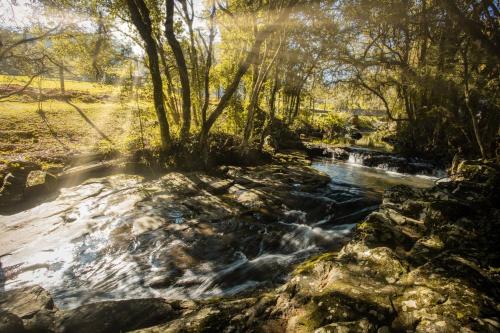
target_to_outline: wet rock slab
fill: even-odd
[[[135,299],[131,300],[102,302],[84,305],[73,310],[63,311],[58,312],[55,317],[55,329],[59,332],[79,332],[83,333],[88,332],[102,333],[109,332],[121,332],[154,325],[172,319],[178,315],[170,303],[162,299]]]
[[[11,313],[21,318],[29,318],[35,316],[39,311],[48,310],[52,310],[54,307],[54,303],[50,294],[40,286],[34,286],[7,291],[0,293],[0,305],[2,309]]]
[[[0,333],[43,332],[66,332],[70,333],[77,332],[87,333],[112,332],[122,332],[155,325],[179,317],[181,308],[178,302],[168,302],[161,298],[141,299],[134,299],[119,301],[112,301],[87,304],[71,310],[60,310],[56,308],[48,292],[38,286],[9,291],[3,295],[0,313]]]
[[[172,299],[189,297],[202,298],[217,296],[226,293],[238,293],[282,283],[285,275],[291,268],[290,263],[302,260],[316,251],[341,245],[350,229],[322,233],[320,228],[308,226],[323,219],[333,208],[335,201],[325,196],[319,198],[312,192],[324,189],[330,178],[305,165],[305,155],[298,153],[293,156],[293,162],[245,168],[225,167],[211,174],[196,172],[183,173],[171,172],[152,180],[130,175],[116,175],[85,180],[79,185],[61,189],[60,195],[54,200],[14,215],[0,217],[0,253],[8,290],[36,283],[44,285],[62,309],[100,300],[162,296]],[[328,226],[336,225],[331,218]]]
[[[89,270],[88,260],[102,256],[105,260],[96,264],[112,270],[114,265],[120,265],[121,257],[107,265],[105,253],[122,253],[134,256],[135,264],[146,273],[141,279],[131,283],[144,285],[145,290],[164,290],[172,287],[197,289],[202,281],[190,278],[185,273],[201,269],[209,263],[222,266],[233,263],[235,250],[249,258],[205,284],[204,288],[231,288],[236,284],[245,284],[247,279],[272,280],[290,268],[281,255],[275,255],[255,265],[250,262],[259,256],[262,249],[278,247],[283,227],[272,227],[288,208],[283,203],[294,204],[300,200],[306,210],[318,204],[307,204],[308,198],[289,199],[291,192],[302,193],[320,188],[330,181],[328,177],[305,166],[297,155],[297,163],[286,166],[278,164],[249,168],[228,167],[213,175],[198,173],[170,173],[154,181],[143,182],[140,177],[118,176],[87,180],[78,186],[62,191],[61,196],[52,203],[46,203],[35,221],[30,210],[13,217],[1,220],[5,238],[18,240],[2,244],[0,251],[10,259],[15,251],[21,260],[27,260],[36,248],[36,253],[55,253],[63,244],[51,243],[58,239],[66,239],[65,244],[77,244],[70,252],[83,255],[72,259],[77,263],[84,263],[83,267],[70,266],[62,268],[72,277],[70,281],[93,288],[109,285],[103,292],[113,292],[114,280],[99,281],[100,271]],[[226,310],[192,302],[166,301],[160,298],[136,299],[121,301],[94,302],[68,310],[56,308],[52,297],[62,297],[56,289],[54,296],[39,286],[12,289],[10,285],[9,291],[0,293],[1,316],[1,332],[31,331],[80,332],[121,332],[179,319],[185,315],[192,314],[195,327],[211,327]],[[3,259],[8,284],[22,273],[41,270],[43,276],[60,266],[59,262],[39,264],[6,266]],[[113,222],[105,247],[99,248],[78,246],[92,240],[93,229],[106,233],[107,219]],[[26,243],[36,235],[45,235],[60,231],[52,241],[43,240],[33,245]],[[233,311],[236,302],[223,308]],[[241,302],[239,308],[247,307],[249,302]],[[127,273],[118,270],[111,276]],[[80,231],[79,223],[85,223],[85,228]],[[179,327],[186,323],[180,319]]]
[[[498,186],[497,172],[489,170],[480,181],[471,183],[468,179],[442,184],[430,190],[418,190],[405,186],[398,186],[387,192],[380,210],[366,218],[358,227],[352,240],[340,250],[315,257],[298,265],[291,280],[279,288],[262,294],[259,290],[230,298],[216,298],[194,301],[165,300],[154,297],[142,300],[96,302],[68,310],[59,310],[36,296],[44,293],[33,288],[35,311],[23,303],[9,301],[9,308],[0,314],[0,327],[19,329],[20,319],[24,330],[47,330],[66,332],[112,332],[136,330],[142,332],[373,332],[410,331],[419,332],[498,332],[498,254],[496,249],[499,230],[498,209],[494,200]],[[299,262],[282,262],[287,253],[294,253],[301,230],[307,230],[307,241],[319,236],[323,241],[329,230],[321,229],[316,234],[311,226],[301,225],[292,234],[290,243],[275,223],[277,218],[283,219],[285,227],[298,223],[304,214],[314,223],[323,218],[317,211],[327,212],[340,204],[333,200],[307,196],[329,181],[328,177],[312,171],[299,163],[295,165],[277,165],[249,168],[225,168],[215,175],[170,173],[154,182],[142,183],[139,190],[129,190],[138,181],[129,179],[123,190],[116,185],[125,183],[119,178],[107,179],[108,185],[91,179],[87,185],[93,186],[87,196],[96,202],[96,207],[112,207],[108,213],[97,210],[92,218],[103,219],[109,212],[115,221],[125,222],[110,234],[111,242],[103,251],[130,251],[142,269],[160,264],[161,270],[151,269],[151,273],[133,283],[160,290],[172,286],[190,288],[230,287],[244,277],[274,279],[282,268]],[[208,263],[234,263],[210,279],[201,281],[184,273],[204,267]],[[82,218],[80,209],[63,207],[66,225],[74,225]],[[126,198],[138,214],[124,217],[113,215],[122,210]],[[263,265],[255,265],[262,257],[261,246],[269,252],[278,249],[286,252],[267,256]],[[173,242],[162,243],[165,234],[174,234],[179,238]],[[235,260],[234,251],[243,252],[247,258]],[[290,212],[289,207],[300,207],[304,213]],[[91,279],[92,275],[81,274],[81,278]],[[345,206],[363,204],[348,201]],[[158,244],[152,252],[150,244]],[[125,193],[114,198],[113,193]]]

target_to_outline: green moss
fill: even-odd
[[[312,270],[317,263],[324,261],[332,261],[337,258],[337,253],[325,253],[311,258],[303,262],[296,267],[293,272],[293,275],[307,274],[308,273]]]
[[[321,324],[324,319],[324,315],[322,311],[318,307],[316,303],[311,302],[304,308],[305,312],[297,321],[297,325],[299,330],[305,332],[312,332],[317,328],[321,326]]]

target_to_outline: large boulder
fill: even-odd
[[[51,191],[56,188],[57,181],[57,177],[48,172],[40,170],[30,171],[26,180],[26,185],[25,191],[26,195],[34,195],[43,193]]]
[[[57,332],[86,333],[88,332],[97,333],[123,332],[155,325],[171,320],[176,316],[176,312],[170,303],[160,298],[152,299],[134,299],[119,301],[110,301],[87,304],[79,307],[73,310],[62,311],[58,314],[56,328]]]
[[[31,286],[7,291],[0,294],[0,308],[4,311],[0,316],[0,322],[4,322],[5,327],[11,327],[5,332],[49,332],[54,330],[54,315],[57,311],[51,296],[46,290],[39,286]],[[3,332],[0,327],[0,332]]]
[[[33,286],[6,291],[0,294],[0,304],[1,308],[23,319],[32,317],[41,311],[48,310],[54,310],[54,303],[52,297],[46,290],[39,286]]]
[[[22,161],[9,162],[6,167],[3,168],[0,187],[0,207],[8,207],[20,203],[29,196],[48,192],[54,190],[56,187],[56,177],[48,172],[42,171],[40,165],[32,162]]]
[[[0,333],[21,333],[25,332],[25,331],[22,320],[17,316],[7,311],[1,310],[0,311]]]
[[[339,147],[335,147],[337,148],[334,148],[332,154],[334,159],[344,161],[349,159],[349,152],[345,149]]]

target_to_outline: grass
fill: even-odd
[[[101,84],[101,83],[81,81],[71,80],[65,80],[65,90],[72,90],[89,93],[90,94],[116,94],[121,88],[117,85]],[[0,75],[0,86],[17,85],[21,86],[27,83],[29,78],[26,76]],[[48,78],[44,77],[41,83],[42,89],[60,89],[60,85],[59,78]],[[38,89],[39,79],[37,78],[29,85],[33,88]]]
[[[131,100],[122,100],[119,95],[120,87],[89,82],[66,80],[66,90],[99,97],[89,101],[82,98],[72,98],[71,102],[87,116],[94,125],[110,139],[112,143],[106,141],[81,115],[74,107],[55,95],[42,102],[40,112],[38,103],[26,95],[21,95],[5,100],[0,100],[0,164],[17,160],[28,160],[42,163],[46,167],[61,165],[67,156],[73,153],[100,152],[105,152],[111,149],[123,151],[140,146],[139,121],[136,103]],[[147,128],[145,135],[145,141],[151,145],[156,145],[157,131],[154,120],[154,112],[149,104],[142,102],[140,106],[144,128]],[[29,78],[25,77],[0,75],[0,88],[15,84],[22,84]],[[59,81],[55,79],[44,79],[42,83],[44,93],[50,89],[59,89]]]

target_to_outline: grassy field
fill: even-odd
[[[97,95],[104,94],[112,95],[120,91],[120,87],[118,86],[103,84],[92,82],[69,80],[65,80],[65,90],[73,90]],[[23,85],[28,82],[29,78],[26,76],[22,76],[0,75],[0,87],[10,85]],[[44,77],[41,82],[42,89],[60,89],[60,82],[58,78],[46,78]],[[39,89],[39,82],[38,77],[34,79],[30,86],[35,89]]]
[[[100,151],[101,152],[113,149],[124,150],[139,145],[139,118],[135,101],[124,100],[120,98],[120,87],[93,83],[67,80],[65,85],[67,91],[78,97],[70,99],[71,105],[52,91],[59,89],[59,81],[55,79],[42,79],[42,91],[46,98],[40,105],[29,92],[0,101],[0,164],[15,160],[30,160],[39,162],[48,167],[60,164],[69,154]],[[152,119],[152,111],[147,105],[141,104],[142,116],[141,120],[148,129],[147,140],[152,141],[155,136]],[[17,85],[22,85],[28,78],[18,77],[0,76],[0,89]],[[82,117],[82,113],[94,124],[96,128],[92,126]],[[38,82],[33,82],[32,86],[38,92]],[[98,131],[102,132],[111,142],[105,139]],[[98,96],[90,100],[88,96]]]

